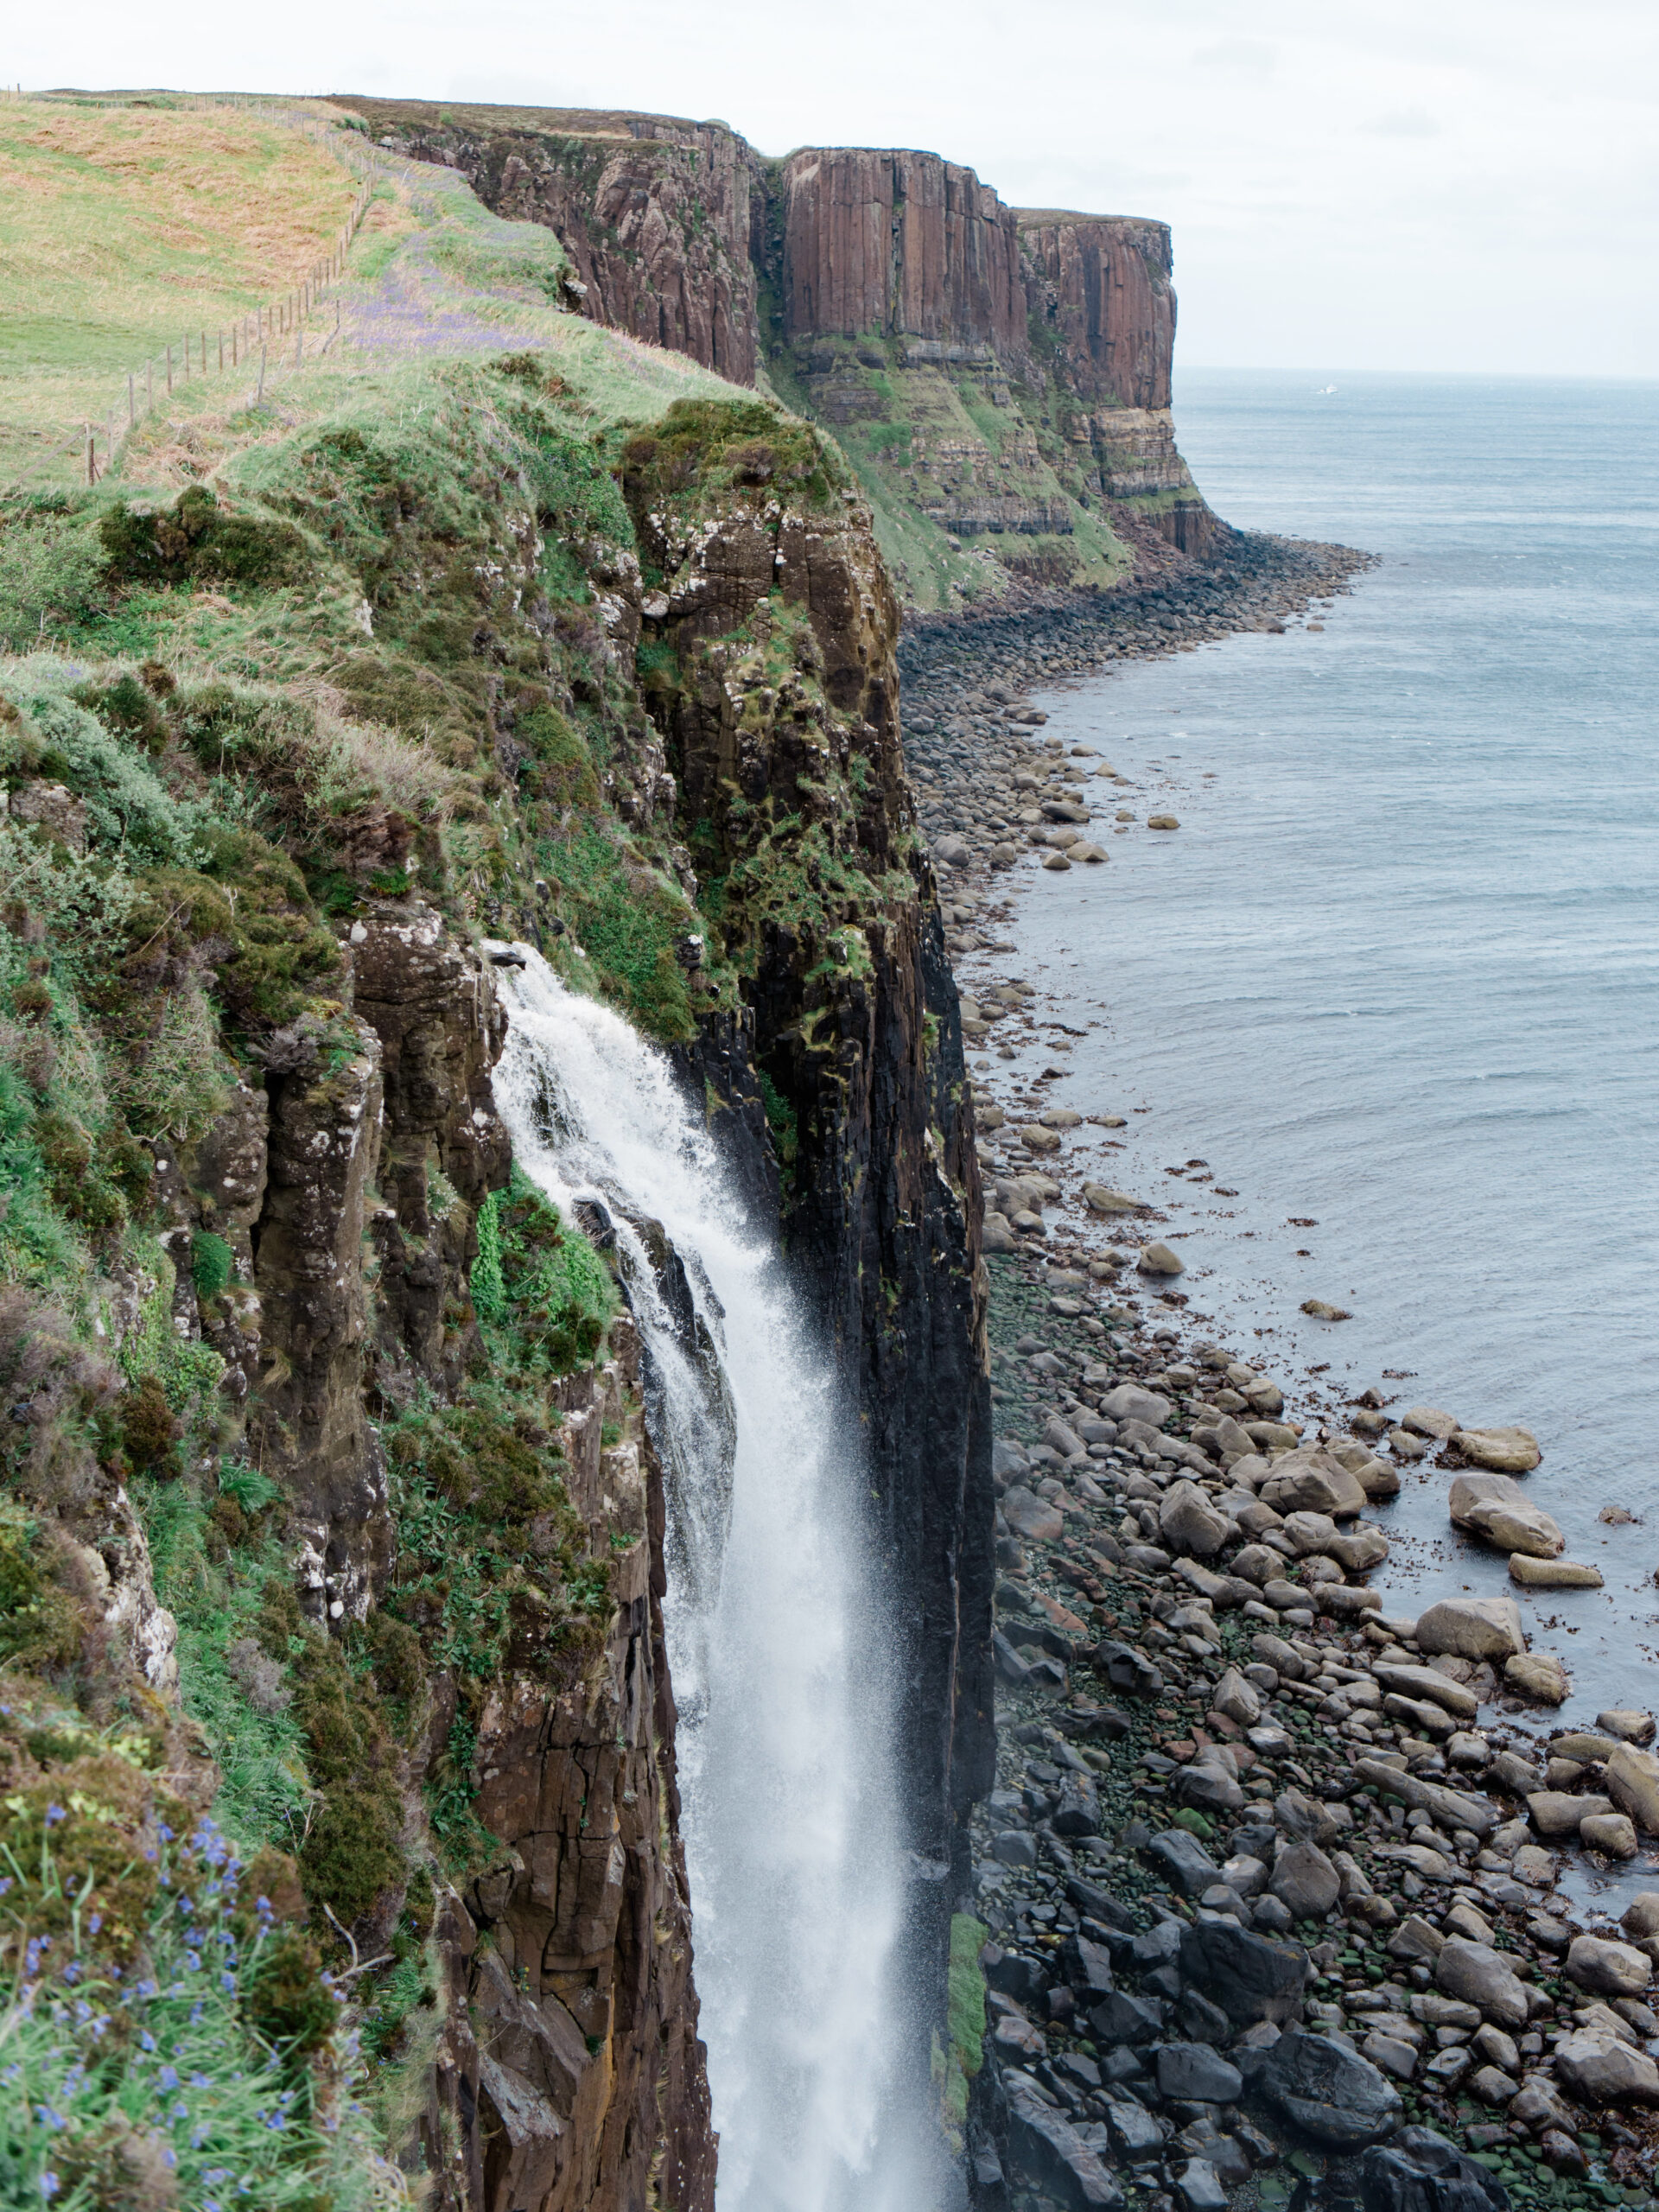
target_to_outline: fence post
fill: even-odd
[[[95,435],[89,423],[86,427],[86,481],[89,486],[95,484],[97,478],[97,472],[95,454]]]

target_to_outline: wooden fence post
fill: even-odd
[[[95,454],[95,435],[89,423],[86,427],[86,480],[89,486],[96,483],[97,473]]]

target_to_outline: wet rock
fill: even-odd
[[[1306,1841],[1293,1843],[1281,1849],[1275,1860],[1270,1887],[1272,1893],[1284,1904],[1294,1921],[1318,1920],[1334,1909],[1340,1893],[1340,1878],[1333,1864],[1315,1844]]]
[[[1033,1541],[1055,1541],[1064,1534],[1064,1516],[1052,1506],[1020,1484],[1006,1492],[1001,1507],[1009,1527],[1018,1534]]]
[[[1586,1815],[1611,1812],[1610,1800],[1599,1795],[1582,1796],[1567,1791],[1546,1790],[1530,1793],[1526,1799],[1529,1817],[1541,1835],[1555,1840],[1575,1834]]]
[[[1137,2047],[1148,2044],[1162,2032],[1163,2015],[1155,2000],[1116,1990],[1093,2008],[1089,2016],[1093,2032],[1101,2044],[1109,2048]]]
[[[1091,1776],[1068,1771],[1062,1780],[1058,1803],[1051,1821],[1056,1834],[1071,1839],[1096,1834],[1099,1827],[1098,1801],[1095,1784]]]
[[[1160,2094],[1170,2099],[1223,2104],[1234,2102],[1243,2092],[1243,2079],[1238,2069],[1203,2043],[1178,2043],[1161,2045],[1156,2052],[1156,2078]]]
[[[1452,1440],[1458,1452],[1481,1467],[1506,1474],[1526,1473],[1539,1465],[1542,1454],[1533,1433],[1518,1426],[1456,1431]]]
[[[1155,1431],[1160,1429],[1174,1410],[1171,1401],[1134,1384],[1122,1382],[1106,1394],[1100,1402],[1100,1414],[1117,1423],[1131,1421],[1142,1421]]]
[[[1165,1541],[1174,1552],[1207,1559],[1220,1551],[1227,1539],[1230,1528],[1228,1518],[1212,1504],[1204,1491],[1189,1479],[1174,1482],[1164,1494],[1159,1510],[1159,1527]]]
[[[1229,1665],[1222,1674],[1211,1699],[1212,1709],[1243,1727],[1253,1726],[1261,1719],[1262,1709],[1261,1694],[1236,1667]]]
[[[1462,1827],[1478,1836],[1488,1836],[1498,1824],[1498,1810],[1489,1801],[1389,1767],[1375,1758],[1363,1758],[1355,1761],[1355,1771],[1358,1777],[1395,1795],[1408,1807],[1426,1811],[1435,1822],[1450,1829]]]
[[[1656,1738],[1656,1722],[1653,1716],[1639,1710],[1615,1709],[1598,1714],[1597,1729],[1618,1741],[1641,1747],[1651,1746]]]
[[[1380,1661],[1373,1663],[1372,1675],[1382,1688],[1408,1697],[1432,1700],[1457,1719],[1473,1719],[1478,1713],[1478,1701],[1472,1690],[1430,1668]]]
[[[1573,1940],[1563,1967],[1567,1978],[1580,1986],[1595,1994],[1610,1997],[1642,1997],[1649,1986],[1654,1962],[1635,1945],[1583,1934]]]
[[[1136,1264],[1141,1273],[1160,1277],[1173,1277],[1185,1273],[1185,1262],[1166,1242],[1154,1241],[1141,1248]]]
[[[1556,2074],[1570,2090],[1591,2102],[1659,2104],[1659,2066],[1646,2054],[1633,2048],[1611,2030],[1597,2025],[1580,2029],[1567,2034],[1556,2047],[1554,2062]]]
[[[1183,1974],[1240,2026],[1265,2023],[1282,2025],[1300,2018],[1309,1963],[1300,1946],[1274,1942],[1230,1921],[1196,1921],[1182,1932],[1179,1957]]]
[[[1445,1440],[1456,1433],[1459,1425],[1454,1416],[1442,1410],[1425,1406],[1409,1408],[1401,1418],[1399,1426],[1408,1433],[1432,1440]]]
[[[1564,1702],[1571,1688],[1567,1671],[1560,1659],[1551,1654],[1522,1652],[1505,1660],[1503,1670],[1505,1682],[1510,1688],[1544,1703],[1558,1706]]]
[[[1420,1650],[1431,1654],[1449,1654],[1471,1659],[1503,1659],[1525,1652],[1525,1640],[1517,1606],[1512,1599],[1443,1599],[1427,1609],[1417,1620],[1415,1636]]]
[[[1326,1515],[1335,1519],[1352,1518],[1363,1509],[1365,1492],[1356,1475],[1324,1453],[1294,1451],[1274,1465],[1258,1493],[1263,1502],[1282,1516],[1300,1510]]]
[[[1620,1744],[1606,1761],[1606,1788],[1616,1805],[1629,1815],[1645,1834],[1659,1836],[1659,1757],[1629,1744]]]
[[[1464,1525],[1483,1541],[1504,1553],[1518,1553],[1545,1560],[1557,1558],[1565,1551],[1565,1534],[1549,1515],[1535,1505],[1490,1498],[1470,1509]]]
[[[1174,1828],[1155,1836],[1147,1847],[1147,1855],[1154,1860],[1175,1888],[1186,1897],[1196,1897],[1218,1878],[1219,1869],[1202,1843],[1185,1828]]]
[[[1605,1580],[1599,1570],[1592,1565],[1556,1557],[1539,1557],[1519,1550],[1512,1554],[1508,1565],[1511,1580],[1524,1586],[1546,1589],[1600,1588]]]
[[[1435,1981],[1442,1990],[1478,2008],[1484,2016],[1509,2027],[1524,2027],[1530,2015],[1525,1987],[1504,1955],[1489,1945],[1459,1937],[1449,1937],[1442,1943],[1435,1966]]]
[[[1174,2175],[1174,2190],[1185,2212],[1224,2212],[1228,2199],[1224,2182],[1215,2163],[1206,2157],[1196,2156],[1187,2160]],[[1154,822],[1151,826],[1178,827],[1173,817],[1163,823]]]
[[[1406,2127],[1392,2143],[1367,2149],[1360,2165],[1360,2193],[1364,2212],[1508,2212],[1509,2196],[1489,2171],[1446,2139],[1422,2126]]]
[[[1114,1639],[1103,1639],[1090,1656],[1093,1667],[1118,1693],[1139,1698],[1150,1698],[1162,1694],[1165,1678],[1158,1667],[1141,1649]],[[1131,1546],[1131,1551],[1146,1548]]]
[[[1354,2051],[1331,2039],[1292,2026],[1275,2043],[1258,2078],[1258,2089],[1278,2110],[1315,2141],[1336,2149],[1352,2150],[1383,2140],[1398,2127],[1403,2110],[1400,2093],[1379,2069]]]
[[[1067,2212],[1113,2212],[1123,2203],[1122,2191],[1097,2157],[1061,2113],[1040,2096],[1035,2087],[1016,2074],[1007,2080],[1009,2160],[1019,2175],[1051,2196]]]

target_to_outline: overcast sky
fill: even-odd
[[[175,0],[79,0],[14,16],[5,67],[26,85],[140,83],[641,108],[726,120],[769,154],[814,143],[913,145],[969,163],[1010,202],[1156,216],[1173,224],[1181,314],[1178,358],[1185,365],[1659,375],[1659,4],[1645,0],[647,0],[568,9],[529,0],[287,1],[277,10]]]

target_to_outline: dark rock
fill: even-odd
[[[1299,1947],[1273,1942],[1229,1921],[1198,1921],[1185,1929],[1181,1941],[1180,1962],[1187,1980],[1238,2025],[1267,2021],[1281,2025],[1300,2017],[1308,1968],[1307,1956]]]
[[[1087,2147],[1074,2127],[1055,2107],[1044,2102],[1034,2087],[1015,2076],[1007,2085],[1009,2159],[1016,2173],[1049,2195],[1067,2212],[1113,2212],[1123,2203],[1122,2192],[1095,2152]]]
[[[1227,2202],[1226,2192],[1215,2165],[1204,2157],[1190,2158],[1174,2177],[1176,2192],[1186,2212],[1225,2212]]]
[[[1200,1841],[1185,1828],[1175,1828],[1154,1837],[1147,1847],[1147,1853],[1183,1895],[1195,1897],[1220,1878],[1220,1871]]]
[[[1154,1697],[1163,1693],[1164,1675],[1144,1652],[1117,1640],[1103,1639],[1090,1656],[1093,1667],[1118,1693],[1142,1698]]]
[[[1131,1944],[1131,1958],[1134,1965],[1143,1971],[1175,1961],[1179,1957],[1184,1923],[1172,1914],[1160,1922],[1153,1928],[1135,1936]]]
[[[1116,1991],[1093,2008],[1089,2017],[1095,2037],[1108,2047],[1127,2044],[1135,2046],[1149,2043],[1161,2032],[1163,2025],[1163,2008],[1154,2001]]]
[[[1105,2099],[1107,2122],[1118,2149],[1131,2158],[1155,2153],[1161,2146],[1164,2133],[1156,2118],[1135,2098],[1109,2096]]]
[[[1275,2043],[1256,2081],[1262,2094],[1306,2134],[1327,2147],[1352,2150],[1382,2140],[1398,2127],[1403,2109],[1397,2088],[1371,2063],[1332,2039],[1292,2026]]]
[[[1233,2103],[1243,2091],[1243,2079],[1238,2070],[1203,2043],[1164,2044],[1154,2054],[1159,2092],[1168,2098],[1220,2104]]]
[[[1060,1950],[1061,1970],[1069,1986],[1092,1999],[1111,1993],[1115,1987],[1112,1963],[1106,1949],[1081,1934],[1067,1936]]]
[[[989,1943],[982,1950],[981,1963],[988,1987],[1024,2005],[1039,2000],[1046,1985],[1047,1975],[1035,1961],[1020,1952],[1004,1950]]]
[[[1092,1777],[1086,1773],[1068,1772],[1062,1782],[1058,1803],[1051,1822],[1057,1834],[1068,1837],[1091,1835],[1098,1831],[1099,1819],[1097,1796]]]
[[[1360,2166],[1360,2183],[1364,2212],[1508,2212],[1509,2195],[1485,2167],[1460,2152],[1453,2144],[1427,2128],[1413,2126],[1403,2129],[1394,2143],[1366,2150]]]
[[[1179,2016],[1181,2024],[1192,2041],[1208,2044],[1221,2044],[1230,2037],[1232,2024],[1224,2012],[1194,1987],[1183,1989],[1179,2000]]]
[[[1107,1927],[1131,1932],[1135,1925],[1133,1913],[1124,1903],[1098,1887],[1077,1877],[1071,1877],[1065,1881],[1065,1892],[1067,1900],[1081,1912],[1087,1914]]]

